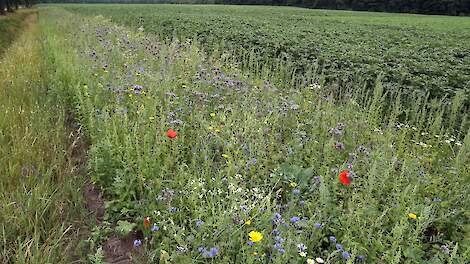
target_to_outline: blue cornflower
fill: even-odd
[[[197,226],[195,227],[199,227],[198,228],[204,224],[205,223],[201,220],[197,220],[195,224]]]
[[[134,246],[134,247],[138,247],[142,245],[142,241],[139,239],[134,240],[134,244],[133,242]]]
[[[278,252],[283,253],[285,253],[285,249],[281,248],[280,249],[279,247]]]
[[[342,253],[342,257],[345,259],[349,259],[350,257],[350,253],[346,251],[343,251]]]
[[[255,245],[255,243],[251,241],[248,241],[248,245],[251,246]]]
[[[300,219],[300,218],[296,216],[295,216],[291,218],[290,221],[291,223],[295,223],[301,220]]]
[[[305,252],[307,250],[307,246],[304,244],[301,243],[297,245],[298,250],[302,252]]]
[[[329,240],[334,243],[337,241],[335,237],[336,236],[331,236],[330,235]]]
[[[200,246],[199,248],[198,246],[198,252],[201,253],[202,253],[206,251],[205,247]]]
[[[282,248],[282,244],[281,243],[277,243],[273,246],[276,248]]]
[[[342,245],[338,243],[337,245],[336,243],[336,249],[340,251],[343,251],[343,246]]]
[[[177,209],[178,208],[172,207],[168,210],[172,213],[176,213]]]
[[[159,227],[155,224],[153,224],[152,228],[151,226],[151,231],[155,232],[159,230]]]
[[[274,219],[281,219],[282,218],[281,214],[277,213],[276,213],[274,217],[276,218]]]

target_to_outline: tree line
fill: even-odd
[[[33,3],[34,0],[0,0],[0,15],[6,15],[7,12],[14,12],[14,10],[16,10],[21,7],[32,7]]]
[[[281,5],[285,5],[302,6],[312,8],[340,9],[366,11],[404,12],[409,13],[435,14],[456,15],[470,15],[470,0],[256,0],[252,1],[238,0],[217,0],[213,2],[232,4],[258,4]]]
[[[309,8],[328,9],[354,10],[363,11],[403,12],[404,13],[436,14],[445,15],[470,15],[470,0],[39,0],[45,3],[67,3],[65,2],[74,3],[165,3],[210,4],[261,5],[284,5],[297,6]],[[1,1],[16,1],[14,0],[0,0]],[[29,2],[34,0],[25,0]]]

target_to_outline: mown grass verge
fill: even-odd
[[[22,27],[25,25],[24,21],[26,17],[36,12],[35,10],[20,10],[14,13],[10,13],[6,16],[0,16],[0,55],[2,55],[6,48],[20,35],[22,31]]]
[[[73,122],[67,118],[67,107],[61,99],[61,94],[57,86],[51,85],[51,71],[45,64],[41,42],[41,35],[37,22],[36,12],[21,12],[11,16],[15,21],[24,18],[24,31],[18,32],[19,38],[5,51],[5,55],[0,64],[0,226],[0,263],[69,263],[70,257],[74,254],[72,246],[77,238],[77,227],[80,223],[76,221],[82,213],[83,201],[80,189],[81,183],[79,150],[77,146],[80,136],[73,127]]]

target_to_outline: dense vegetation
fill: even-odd
[[[56,3],[136,3],[171,3],[214,4],[259,5],[288,5],[312,8],[337,9],[368,11],[402,12],[407,13],[437,14],[454,15],[470,15],[470,2],[466,0],[377,0],[41,0],[45,3],[55,2]]]
[[[19,10],[17,9],[21,6],[28,7],[32,7],[35,1],[33,0],[0,0],[0,16],[2,15],[6,15],[6,12],[12,12],[15,10]]]
[[[470,3],[465,0],[383,0],[256,0],[252,1],[240,0],[217,0],[213,1],[206,1],[211,2],[229,4],[254,4],[277,5],[294,5],[312,8],[345,9],[368,11],[404,12],[409,13],[439,14],[458,15],[470,14]]]
[[[67,106],[61,101],[58,93],[59,79],[51,80],[52,74],[46,64],[41,46],[40,30],[37,24],[36,11],[22,11],[0,19],[0,24],[9,19],[22,17],[24,26],[15,28],[15,35],[19,36],[3,54],[0,64],[0,263],[69,263],[70,242],[74,236],[72,227],[80,212],[82,195],[77,189],[81,187],[77,172],[79,171],[71,153],[76,151],[76,146],[71,146],[73,141],[77,139],[77,132],[66,129],[65,124]]]
[[[0,263],[113,263],[129,261],[136,263],[274,263],[393,263],[465,263],[470,253],[469,189],[470,165],[470,131],[465,124],[469,114],[462,111],[468,87],[449,85],[449,80],[467,80],[468,56],[457,63],[452,56],[446,57],[457,71],[446,81],[450,103],[441,99],[428,100],[419,93],[410,92],[406,100],[399,96],[405,84],[386,76],[392,66],[383,63],[375,50],[383,40],[384,51],[395,50],[398,64],[418,62],[438,72],[435,63],[454,51],[467,52],[464,41],[455,36],[459,33],[466,39],[467,20],[455,18],[402,16],[303,10],[297,8],[197,6],[137,6],[99,5],[82,6],[54,5],[39,8],[39,18],[8,51],[0,66],[0,134],[0,188],[5,191],[0,194]],[[292,18],[310,22],[309,30],[321,29],[297,39],[313,39],[325,52],[315,60],[323,70],[305,66],[299,75],[291,71],[309,60],[287,54],[301,46],[287,44]],[[88,180],[103,193],[105,214],[101,219],[87,215],[76,221],[81,212],[84,184],[80,169],[85,162]],[[221,26],[220,17],[231,23],[241,20],[244,27],[211,39],[209,33],[190,34],[191,22],[214,34]],[[325,67],[329,52],[336,57],[329,61],[360,61],[350,69],[361,69],[349,76],[345,67]],[[285,45],[282,56],[271,56],[269,44],[272,38]],[[254,41],[242,51],[238,34],[253,32]],[[80,155],[80,140],[85,136],[89,145],[86,157]],[[117,241],[124,246],[123,258],[113,258]],[[339,40],[357,51],[341,55]],[[412,80],[422,73],[403,66]],[[359,86],[356,73],[371,81]],[[81,221],[90,232],[76,231]],[[221,43],[220,38],[232,36],[232,43]],[[86,237],[75,247],[77,234]],[[404,92],[420,88],[414,83]],[[371,53],[369,60],[361,59],[364,53]],[[429,51],[420,53],[415,44]],[[376,79],[379,67],[384,77]],[[280,22],[267,18],[275,14]],[[386,40],[396,37],[395,45]],[[438,82],[428,75],[429,83]]]
[[[114,22],[136,28],[142,27],[146,31],[171,39],[174,35],[180,39],[196,38],[208,52],[234,52],[241,62],[257,61],[259,68],[266,66],[268,72],[279,66],[301,75],[313,71],[324,74],[326,81],[339,82],[342,88],[353,82],[357,86],[366,85],[371,88],[379,75],[387,92],[394,93],[401,92],[403,97],[412,98],[412,94],[419,93],[424,97],[429,94],[431,98],[451,97],[461,89],[467,101],[470,97],[470,19],[450,17],[429,17],[405,15],[335,11],[328,12],[294,8],[262,7],[149,5],[144,8],[139,5],[93,6],[75,6],[66,6],[67,10],[88,15],[103,15],[110,18]]]
[[[29,13],[27,12],[18,12],[12,15],[5,17],[0,17],[0,55],[2,55],[5,50],[16,38],[22,31],[23,23],[24,20]]]
[[[366,98],[367,104],[358,104],[367,88],[357,87],[337,100],[331,96],[330,86],[317,83],[321,76],[313,74],[299,86],[293,85],[290,75],[278,69],[264,76],[251,74],[257,67],[240,70],[236,62],[222,53],[208,56],[195,40],[161,42],[155,34],[145,32],[150,27],[148,6],[132,7],[145,17],[139,29],[119,27],[102,17],[86,18],[56,9],[43,9],[52,40],[48,45],[53,61],[70,71],[77,85],[67,90],[73,100],[81,125],[90,139],[89,166],[91,179],[103,189],[107,200],[105,222],[93,235],[94,260],[100,259],[107,237],[129,237],[136,229],[134,260],[138,262],[189,263],[199,262],[232,263],[254,263],[268,260],[272,263],[302,263],[318,257],[328,262],[411,263],[422,262],[435,263],[463,261],[469,253],[467,203],[469,134],[462,142],[442,127],[441,104],[437,112],[427,113],[422,107],[404,108],[398,100],[393,102],[393,111],[383,123],[384,89],[379,81],[373,86],[374,93]],[[101,13],[123,23],[133,20],[118,7],[87,6],[72,8],[84,13]],[[419,120],[415,125],[398,123],[396,118],[405,111]],[[452,113],[446,118],[455,120],[462,102],[455,99]],[[165,9],[177,21],[179,9]],[[66,61],[57,60],[64,52],[70,55]]]

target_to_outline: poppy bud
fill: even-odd
[[[143,222],[144,228],[148,229],[149,227],[150,229],[151,223],[150,219],[149,217],[145,217]]]

